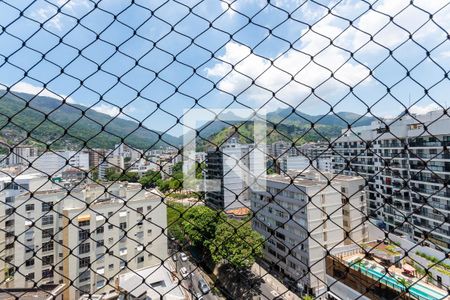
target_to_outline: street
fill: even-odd
[[[235,270],[224,265],[220,270],[216,285],[224,294],[227,298],[232,299],[275,300],[273,299],[293,299],[282,293],[288,290],[284,287],[278,290],[266,281],[266,276],[261,277],[251,272],[250,270],[238,272]],[[202,295],[198,285],[199,279],[203,278],[212,290],[213,285],[210,282],[208,275],[205,274],[202,269],[195,264],[195,260],[188,251],[183,252],[187,255],[187,260],[182,262],[180,255],[181,252],[176,250],[185,247],[180,247],[174,239],[169,241],[172,257],[175,252],[176,258],[174,262],[179,278],[182,278],[180,270],[185,267],[187,271],[191,275],[182,281],[184,287],[191,292],[191,297],[195,300],[197,295]],[[202,299],[207,300],[218,300],[220,299],[211,292],[205,295],[204,294]]]
[[[180,275],[180,269],[184,267],[190,273],[189,277],[183,280],[183,284],[191,293],[192,299],[197,299],[195,295],[200,295],[202,294],[198,286],[199,279],[203,277],[207,283],[208,282],[207,277],[201,270],[201,269],[191,262],[191,258],[189,255],[187,261],[182,261],[180,257],[179,253],[177,253],[177,259],[175,262],[177,271]],[[207,300],[218,300],[218,298],[212,294],[212,292],[207,293],[209,294],[203,295],[202,299]],[[211,289],[211,284],[208,284],[210,287]]]

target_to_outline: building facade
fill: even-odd
[[[245,207],[249,207],[249,191],[250,164],[251,160],[250,156],[251,145],[238,144],[236,140],[232,140],[217,151],[211,151],[207,153],[206,162],[206,180],[215,180],[220,184],[217,186],[206,186],[206,194],[205,199],[208,206],[217,209],[227,210]]]
[[[77,299],[85,293],[107,293],[115,288],[114,280],[119,273],[157,264],[168,257],[166,236],[161,234],[161,228],[167,228],[165,205],[161,205],[161,195],[155,191],[146,191],[138,184],[131,184],[118,182],[110,186],[107,190],[101,185],[89,184],[69,190],[55,187],[39,190],[31,194],[26,192],[16,196],[13,203],[14,209],[14,222],[5,226],[8,232],[17,237],[17,241],[12,241],[12,254],[7,258],[12,267],[8,271],[9,287],[31,287],[36,282],[43,284],[64,283],[68,288],[64,292],[64,299]]]
[[[450,178],[450,153],[447,147],[450,143],[450,118],[443,115],[441,111],[434,111],[425,115],[401,116],[395,119],[374,122],[369,126],[352,128],[352,131],[344,131],[342,135],[334,145],[333,168],[334,172],[343,174],[364,176],[368,182],[367,190],[368,194],[368,215],[384,222],[388,230],[406,236],[411,240],[417,242],[425,239],[437,248],[447,251],[450,249],[450,225],[448,216],[450,212],[450,188],[446,187],[446,183]]]
[[[264,236],[266,241],[264,247],[264,260],[268,262],[275,271],[295,284],[303,293],[319,295],[325,287],[325,264],[326,250],[337,245],[345,245],[351,241],[360,242],[365,242],[368,234],[364,220],[364,213],[366,205],[365,193],[361,191],[365,180],[359,177],[337,176],[330,173],[325,174],[310,171],[298,176],[291,185],[292,176],[270,175],[265,178],[267,187],[267,192],[252,192],[251,207],[254,214],[252,221],[253,228]]]

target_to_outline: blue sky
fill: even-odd
[[[376,116],[393,116],[402,110],[401,103],[419,113],[447,105],[450,82],[444,75],[450,71],[450,42],[447,38],[450,27],[450,8],[447,1],[406,1],[375,1],[371,10],[368,3],[361,1],[324,1],[274,0],[270,1],[254,0],[221,1],[217,0],[163,1],[135,0],[133,4],[128,0],[57,0],[47,1],[9,0],[0,3],[0,87],[44,95],[68,97],[69,101],[89,106],[112,115],[117,115],[120,107],[128,117],[141,121],[150,128],[179,134],[182,130],[175,124],[185,109],[192,107],[222,108],[231,104],[235,107],[265,108],[269,111],[291,105],[309,114],[327,114],[334,105],[334,111],[349,111],[364,114],[371,105]]]

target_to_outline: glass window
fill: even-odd
[[[51,210],[53,206],[53,202],[43,202],[42,205],[42,212],[47,212]]]
[[[90,257],[83,257],[85,258],[80,258],[79,261],[79,268],[81,268],[88,267],[90,264]]]
[[[42,223],[43,227],[45,225],[49,225],[53,224],[54,217],[52,216],[54,215],[46,215],[42,217]]]
[[[90,251],[90,243],[84,243],[79,246],[79,254],[83,254],[91,252]]]
[[[54,248],[54,246],[53,241],[48,241],[50,242],[43,243],[42,246],[42,251],[44,252],[48,251],[52,251]]]

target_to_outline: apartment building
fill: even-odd
[[[140,184],[113,183],[106,191],[104,185],[88,184],[68,191],[62,188],[41,189],[33,193],[24,193],[15,197],[14,208],[14,223],[6,227],[17,240],[11,242],[13,254],[9,260],[14,269],[8,274],[10,278],[9,287],[26,287],[33,286],[34,282],[44,283],[63,283],[70,288],[64,290],[64,299],[77,299],[85,293],[106,293],[114,289],[114,278],[120,273],[157,264],[168,257],[166,236],[161,234],[161,228],[166,228],[167,224],[165,206],[161,205],[161,196],[158,192],[143,190]]]
[[[364,176],[368,182],[368,214],[383,221],[389,231],[403,235],[416,242],[425,239],[435,247],[446,251],[450,249],[450,222],[449,218],[450,208],[450,188],[446,187],[446,183],[450,178],[450,154],[447,147],[450,143],[450,119],[440,111],[434,111],[423,115],[404,115],[394,119],[387,119],[383,121],[375,121],[369,126],[352,128],[351,132],[343,131],[342,135],[334,145],[333,170],[337,173]]]
[[[308,143],[298,147],[298,151],[303,155],[312,160],[314,167],[321,171],[332,172],[332,149],[329,143],[325,142],[318,142],[314,143]]]
[[[14,261],[17,254],[15,247],[16,245],[15,237],[17,232],[15,231],[17,219],[16,209],[19,205],[16,198],[21,194],[54,188],[54,183],[48,180],[48,176],[41,173],[35,173],[33,174],[18,174],[7,175],[0,177],[0,188],[1,214],[5,217],[1,218],[0,228],[4,229],[0,233],[0,247],[5,251],[0,251],[0,260],[4,265],[0,277],[5,279],[4,283],[4,287],[10,287],[10,282],[13,278],[13,274],[15,273],[15,265]],[[23,207],[25,210],[30,207]]]
[[[206,179],[220,182],[219,186],[207,186],[205,199],[208,206],[217,209],[228,210],[250,206],[249,199],[249,187],[248,185],[250,165],[250,155],[251,145],[243,144],[238,143],[236,139],[232,139],[227,143],[218,151],[211,151],[207,153],[206,162]]]
[[[30,158],[32,162],[31,169],[35,172],[41,172],[52,176],[56,175],[60,175],[65,169],[71,168],[75,168],[84,170],[89,171],[89,153],[86,151],[68,151],[48,151],[34,157]]]
[[[267,187],[267,192],[252,192],[251,201],[251,208],[254,214],[252,221],[253,228],[264,236],[266,241],[264,247],[264,260],[268,262],[276,272],[297,285],[296,287],[306,293],[320,295],[325,287],[325,264],[326,250],[338,245],[345,245],[354,242],[358,243],[365,242],[368,234],[364,219],[366,207],[365,194],[362,190],[364,185],[364,178],[338,175],[313,171],[307,171],[292,180],[295,176],[269,175],[265,178]]]
[[[331,158],[319,157],[315,159],[310,161],[309,157],[302,155],[297,156],[292,156],[284,157],[281,163],[281,170],[285,172],[297,170],[301,171],[306,169],[312,167],[319,171],[328,172],[332,172],[332,163]]]
[[[9,154],[8,159],[8,164],[11,166],[22,164],[28,164],[32,158],[37,156],[38,154],[38,150],[36,147],[30,146],[19,145],[19,146],[14,147],[11,153]]]

